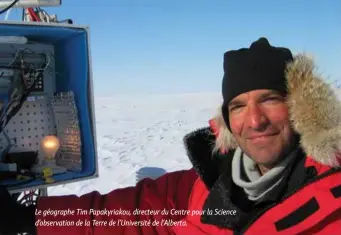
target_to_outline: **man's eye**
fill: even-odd
[[[272,97],[268,97],[263,100],[265,101],[281,101],[282,99],[282,98],[274,96]]]
[[[241,106],[243,105],[237,105],[230,107],[230,112],[233,111],[235,111],[243,107]]]

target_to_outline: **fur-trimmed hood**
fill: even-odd
[[[341,166],[341,104],[332,88],[317,72],[313,59],[303,54],[298,54],[293,61],[288,64],[286,74],[288,97],[287,101],[289,108],[290,118],[294,129],[301,137],[300,145],[306,154],[318,162],[333,167]],[[213,119],[216,129],[216,139],[214,148],[216,151],[234,149],[237,147],[237,143],[229,130],[226,126],[219,107],[218,113]]]

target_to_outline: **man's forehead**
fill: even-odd
[[[228,104],[230,105],[234,103],[249,97],[254,97],[256,98],[261,97],[259,98],[271,95],[279,95],[283,96],[285,95],[279,92],[279,91],[267,89],[258,89],[260,90],[255,90],[247,92],[240,94],[232,99],[230,103]]]

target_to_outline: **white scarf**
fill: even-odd
[[[248,196],[249,200],[256,201],[263,197],[267,193],[277,185],[280,183],[283,178],[283,173],[285,169],[288,165],[294,158],[296,154],[296,150],[292,152],[274,167],[263,175],[261,175],[255,163],[252,159],[242,152],[241,148],[237,148],[234,154],[232,161],[232,178],[235,184],[240,187],[244,189],[244,190]]]

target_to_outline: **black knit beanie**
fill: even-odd
[[[246,92],[259,89],[267,89],[279,91],[285,94],[286,92],[286,83],[285,72],[287,63],[293,60],[293,55],[289,49],[281,47],[275,47],[271,46],[266,38],[260,38],[260,39],[252,43],[250,48],[242,48],[238,50],[227,51],[224,55],[224,75],[222,85],[223,104],[222,108],[222,112],[226,125],[230,130],[228,106],[229,102],[235,97]]]

